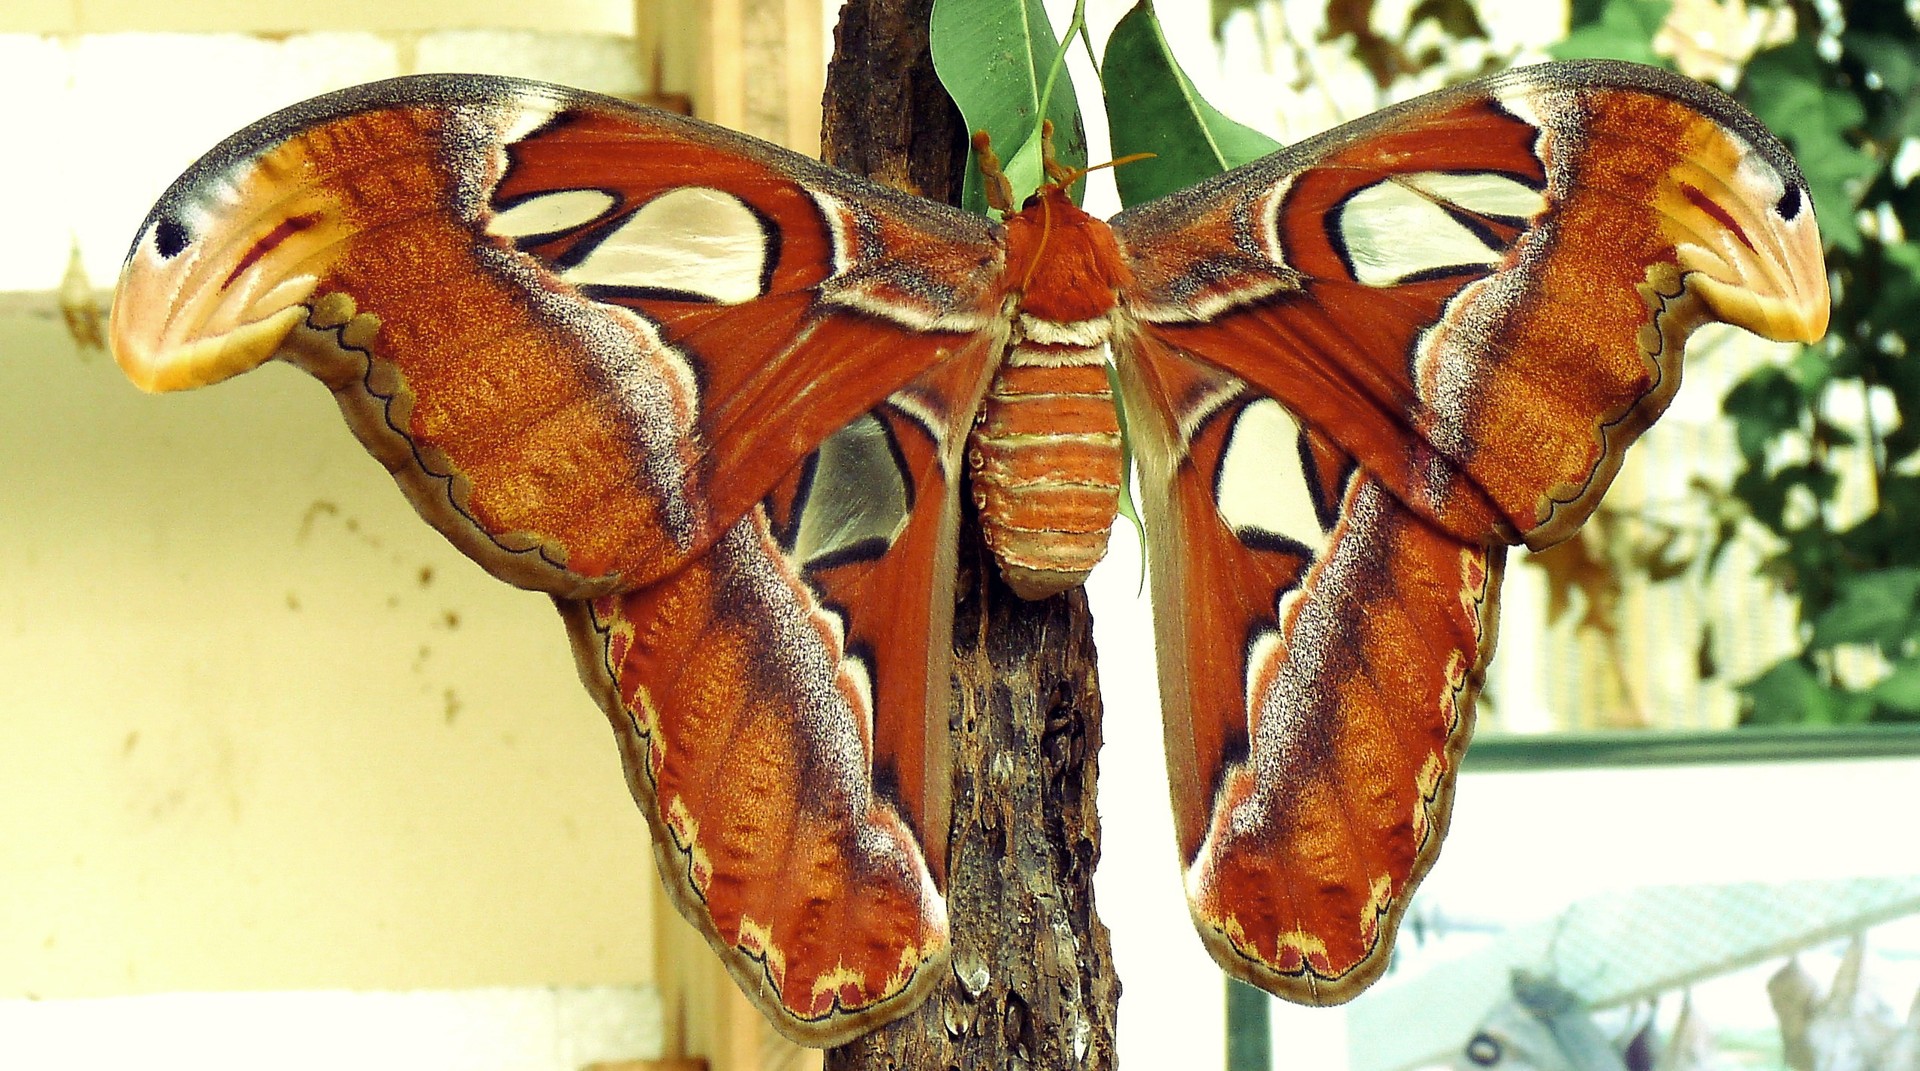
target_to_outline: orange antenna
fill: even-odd
[[[1003,170],[1002,163],[992,148],[988,132],[983,129],[975,132],[972,138],[972,145],[984,186],[983,192],[989,207],[1004,214],[1013,210],[1011,185]]]
[[[1051,120],[1045,120],[1042,127],[1043,166],[1051,185],[1063,190],[1092,172],[1153,158],[1157,155],[1149,152],[1136,153],[1103,163],[1086,167],[1072,168],[1060,163],[1056,156],[1053,141],[1053,125]]]
[[[993,149],[988,132],[983,129],[975,132],[970,140],[983,183],[983,193],[989,208],[1007,215],[1014,210],[1013,190],[1001,160]],[[1136,153],[1100,164],[1078,168],[1068,167],[1058,161],[1053,141],[1054,127],[1051,120],[1044,120],[1041,131],[1043,168],[1047,178],[1046,186],[1062,191],[1092,172],[1155,157],[1153,153]]]
[[[1050,119],[1043,121],[1041,132],[1043,168],[1046,175],[1051,184],[1063,189],[1074,181],[1072,169],[1066,167],[1058,161],[1053,140],[1054,126]]]

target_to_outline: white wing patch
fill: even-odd
[[[1221,516],[1238,539],[1250,543],[1271,542],[1275,537],[1316,551],[1324,539],[1307,482],[1300,451],[1300,427],[1291,413],[1271,398],[1260,398],[1248,404],[1234,417],[1215,482],[1216,505]]]
[[[554,107],[543,107],[523,99],[499,134],[499,144],[504,147],[516,144],[551,122],[557,113]]]
[[[1528,220],[1546,207],[1543,193],[1501,174],[1421,172],[1388,178],[1355,192],[1337,211],[1336,234],[1356,280],[1368,286],[1391,286],[1422,273],[1498,265],[1506,254],[1485,235],[1462,222],[1455,213],[1509,220]]]
[[[1424,172],[1401,176],[1402,183],[1438,201],[1443,201],[1470,212],[1486,216],[1520,220],[1530,219],[1547,209],[1547,201],[1543,192],[1503,174],[1488,172],[1465,173]]]
[[[537,195],[496,213],[486,224],[486,233],[503,238],[516,239],[555,234],[575,229],[595,220],[615,205],[616,199],[609,193],[596,189],[568,189]]]
[[[770,255],[770,239],[758,216],[740,199],[722,190],[703,187],[682,187],[655,197],[588,253],[584,260],[563,272],[563,279],[576,285],[665,291],[692,295],[724,304],[738,304],[761,296]]]
[[[875,700],[871,671],[865,660],[856,655],[845,653],[844,648],[839,671],[850,684],[858,698],[856,715],[863,729],[863,736],[870,747],[873,734],[873,715]]]
[[[1284,659],[1286,651],[1280,633],[1274,628],[1262,628],[1247,645],[1245,656],[1245,669],[1246,679],[1244,691],[1249,711],[1256,715],[1261,710],[1257,698],[1264,689],[1261,681],[1267,676],[1272,664]],[[1297,591],[1297,587],[1289,590]]]
[[[1289,175],[1279,181],[1262,197],[1258,209],[1260,224],[1258,232],[1261,236],[1268,257],[1277,266],[1288,267],[1280,229],[1281,223],[1280,216],[1295,180],[1295,176]]]

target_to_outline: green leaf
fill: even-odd
[[[1742,716],[1742,725],[1804,725],[1825,726],[1862,723],[1872,716],[1873,701],[1869,697],[1845,692],[1827,685],[1803,662],[1790,658],[1777,664],[1757,678],[1738,687],[1746,706]]]
[[[1574,30],[1599,22],[1604,15],[1608,0],[1570,0],[1568,15],[1568,27]]]
[[[1141,0],[1116,26],[1108,43],[1101,71],[1113,151],[1117,157],[1143,152],[1155,153],[1155,157],[1116,168],[1115,177],[1123,204],[1130,206],[1179,190],[1280,149],[1279,143],[1225,116],[1203,99],[1175,61],[1149,0]]]
[[[1864,65],[1878,75],[1886,92],[1898,99],[1908,98],[1920,82],[1920,56],[1916,56],[1913,42],[1882,34],[1862,33],[1850,30],[1842,35],[1842,48],[1860,58]]]
[[[1589,4],[1584,12],[1576,12],[1575,28],[1562,40],[1550,48],[1551,55],[1559,59],[1615,59],[1659,66],[1670,66],[1665,59],[1653,51],[1652,40],[1665,21],[1672,6],[1672,0],[1608,0],[1594,18],[1593,6]],[[1583,14],[1589,19],[1583,23],[1577,17]]]
[[[1046,96],[1046,116],[1054,120],[1056,153],[1067,167],[1083,167],[1086,162],[1085,133],[1073,87],[1062,65],[1048,93],[1048,81],[1063,48],[1051,29],[1041,0],[936,0],[930,20],[930,46],[935,69],[971,132],[986,130],[1013,186],[1015,207],[1043,182],[1039,138],[1042,97]],[[978,168],[970,158],[964,181],[963,207],[982,213],[988,211]]]
[[[1800,396],[1808,406],[1815,405],[1834,378],[1833,364],[1824,354],[1814,347],[1800,347],[1786,365],[1787,375],[1797,388]]]
[[[1779,367],[1764,366],[1734,386],[1723,399],[1722,410],[1736,421],[1736,439],[1742,454],[1753,464],[1764,458],[1768,444],[1781,433],[1801,426],[1805,406],[1803,396],[1792,378]]]
[[[1848,30],[1841,36],[1841,64],[1860,70],[1861,84],[1854,88],[1869,111],[1868,130],[1881,145],[1892,145],[1920,131],[1920,107],[1916,107],[1916,95],[1920,90],[1920,41],[1916,40],[1915,23],[1903,18],[1899,27],[1886,27],[1877,33],[1868,22],[1858,25],[1850,12]]]
[[[1781,46],[1756,53],[1745,68],[1742,97],[1761,120],[1792,147],[1812,193],[1823,236],[1835,247],[1858,253],[1863,243],[1854,216],[1857,194],[1878,171],[1881,164],[1871,155],[1854,146],[1845,135],[1858,129],[1866,119],[1865,107],[1851,91],[1829,86],[1831,68],[1819,55],[1811,39],[1803,37]]]
[[[1898,327],[1911,332],[1914,328],[1914,310],[1920,307],[1920,247],[1908,241],[1881,246],[1882,259],[1878,267],[1875,290],[1867,319],[1891,328]]]
[[[1920,596],[1920,568],[1907,567],[1886,569],[1847,577],[1842,583],[1835,603],[1815,619],[1810,646],[1820,648],[1846,643],[1871,643],[1893,648],[1908,636],[1914,621],[1917,600]]]
[[[1920,660],[1908,659],[1896,665],[1890,675],[1882,680],[1870,690],[1871,696],[1881,704],[1905,713],[1920,713]]]

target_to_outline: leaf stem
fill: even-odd
[[[1039,94],[1037,121],[1044,122],[1049,116],[1051,94],[1058,78],[1064,69],[1066,55],[1076,34],[1085,35],[1087,31],[1085,19],[1085,0],[1076,0],[1072,16],[1068,26],[1062,36]],[[1087,46],[1091,54],[1091,44]]]

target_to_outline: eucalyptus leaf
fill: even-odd
[[[1016,206],[1043,183],[1039,136],[1043,94],[1047,98],[1045,114],[1055,123],[1055,148],[1062,164],[1082,168],[1086,161],[1086,142],[1077,97],[1063,67],[1055,76],[1049,93],[1048,80],[1062,51],[1040,0],[936,0],[930,20],[930,46],[935,69],[971,132],[986,131],[1002,161],[1014,189]],[[977,166],[970,159],[964,181],[963,207],[985,213],[987,206]]]
[[[1225,116],[1201,97],[1172,54],[1149,0],[1141,0],[1116,26],[1109,40],[1101,70],[1113,152],[1117,158],[1144,152],[1155,156],[1116,168],[1115,179],[1123,204],[1132,206],[1184,188],[1280,149],[1279,143]]]

